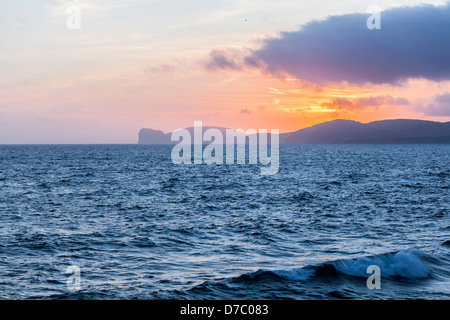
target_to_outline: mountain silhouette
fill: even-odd
[[[395,120],[388,120],[376,121],[365,124],[356,121],[348,120],[335,120],[319,124],[293,132],[280,134],[280,144],[409,144],[450,143],[450,122],[443,123],[439,122],[420,120],[397,119]],[[161,131],[150,129],[141,129],[139,133],[139,144],[174,144],[178,142],[171,142],[171,133],[166,134]],[[203,131],[212,128],[218,128],[224,135],[226,128],[204,126]],[[193,128],[187,128],[188,129],[193,137]]]

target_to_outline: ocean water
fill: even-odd
[[[0,146],[0,299],[450,299],[450,145],[322,145],[280,146],[280,170],[276,176],[261,176],[257,165],[173,165],[170,157],[172,146],[116,145],[57,145],[51,146]],[[375,264],[381,268],[381,289],[368,290],[366,268]],[[73,275],[66,272],[69,266],[80,267],[79,290],[71,290],[66,281]]]

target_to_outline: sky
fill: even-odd
[[[282,132],[290,132],[319,123],[336,119],[348,119],[365,122],[387,119],[420,119],[446,122],[450,119],[450,1],[373,1],[345,0],[341,1],[255,0],[127,0],[80,0],[76,1],[46,0],[11,1],[0,0],[0,144],[136,143],[140,128],[150,128],[170,132],[178,128],[193,126],[194,121],[202,121],[204,125],[248,129],[278,129]],[[379,28],[373,28],[379,20]]]

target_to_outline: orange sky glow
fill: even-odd
[[[0,48],[0,143],[136,143],[138,131],[142,128],[152,128],[168,132],[181,127],[191,127],[195,121],[203,121],[203,125],[248,129],[278,129],[282,132],[288,132],[335,119],[349,119],[363,122],[400,118],[450,121],[450,116],[434,116],[424,113],[422,106],[432,103],[433,98],[448,91],[450,81],[433,81],[422,79],[410,79],[398,85],[351,85],[346,83],[321,85],[306,81],[287,74],[277,77],[257,69],[239,70],[208,70],[203,64],[213,49],[248,50],[258,48],[263,41],[282,31],[298,30],[301,25],[315,19],[323,19],[330,15],[351,12],[366,12],[366,2],[353,0],[353,6],[334,4],[301,4],[297,2],[243,1],[230,1],[228,5],[210,3],[191,8],[182,2],[172,1],[168,4],[161,1],[140,2],[94,1],[80,1],[83,21],[80,30],[67,30],[66,25],[65,1],[46,1],[29,5],[0,3],[0,34],[7,45]],[[176,2],[180,5],[180,11],[169,11],[169,7]],[[438,6],[446,1],[429,1]]]

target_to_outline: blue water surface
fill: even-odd
[[[280,146],[280,167],[278,175],[261,176],[259,165],[174,165],[171,160],[171,146],[119,145],[61,145],[19,146],[0,146],[0,299],[448,299],[450,295],[450,145],[320,145]],[[368,265],[378,265],[381,269],[381,289],[369,290],[366,285]],[[80,290],[73,291],[67,284],[69,266],[80,267]]]

